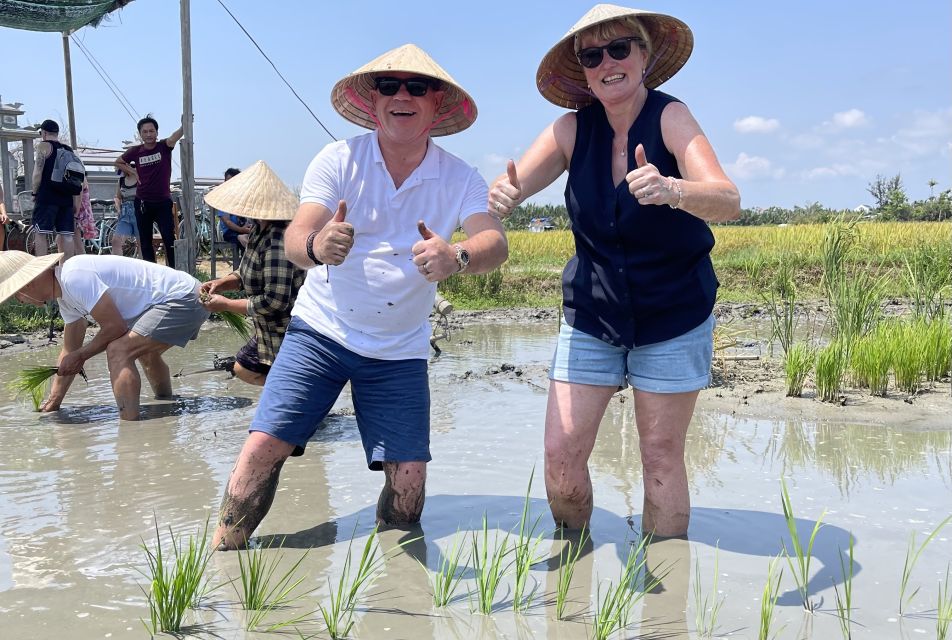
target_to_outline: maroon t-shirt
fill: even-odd
[[[171,169],[173,149],[167,145],[166,138],[158,141],[152,149],[145,149],[144,145],[139,145],[129,148],[120,158],[131,165],[134,161],[138,176],[138,184],[136,197],[143,201],[152,202],[168,200],[171,196],[170,189]]]

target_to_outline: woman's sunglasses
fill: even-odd
[[[419,77],[413,77],[405,79],[390,77],[376,77],[374,80],[375,89],[382,95],[387,96],[394,96],[399,90],[401,85],[405,85],[408,93],[414,97],[421,97],[426,95],[429,89],[439,90],[439,82],[427,78]]]
[[[593,69],[599,66],[603,60],[603,52],[606,50],[611,58],[617,60],[624,60],[631,54],[631,42],[636,41],[643,44],[643,40],[639,37],[626,37],[614,40],[605,45],[601,46],[589,47],[579,50],[576,55],[581,65],[586,68]]]

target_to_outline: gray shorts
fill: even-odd
[[[185,298],[172,300],[152,306],[130,322],[130,330],[138,334],[162,343],[183,347],[191,340],[197,338],[201,325],[209,316],[209,311],[200,303],[196,292]]]

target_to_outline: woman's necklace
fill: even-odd
[[[647,90],[644,93],[644,99],[642,100],[640,105],[635,113],[635,118],[636,120],[646,101],[648,95]],[[625,157],[627,154],[627,135],[626,138],[623,142],[622,147],[619,153],[621,157]]]

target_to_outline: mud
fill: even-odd
[[[665,578],[633,610],[625,637],[695,638],[694,567],[699,564],[702,590],[710,590],[716,554],[724,603],[718,633],[723,637],[757,638],[758,607],[769,561],[791,544],[780,504],[780,477],[787,478],[800,534],[807,537],[818,519],[824,523],[816,539],[809,588],[821,610],[805,615],[786,567],[777,614],[781,637],[826,639],[840,636],[833,605],[833,585],[843,589],[840,560],[852,536],[856,552],[854,637],[876,639],[934,637],[936,588],[952,552],[952,528],[940,533],[924,551],[910,581],[920,589],[903,619],[897,615],[898,585],[909,534],[917,531],[920,542],[949,512],[952,493],[952,409],[941,387],[912,398],[869,399],[848,392],[845,406],[823,404],[812,398],[785,398],[768,361],[762,322],[738,316],[721,324],[746,322],[735,353],[763,358],[720,363],[714,387],[702,392],[685,453],[692,503],[688,540],[667,540],[650,547],[649,566]],[[449,339],[440,341],[443,354],[430,363],[433,462],[427,468],[427,497],[420,526],[380,533],[384,550],[402,543],[359,606],[354,638],[590,638],[593,600],[616,575],[640,529],[642,478],[630,391],[616,394],[602,423],[591,463],[595,507],[591,527],[592,540],[578,564],[565,620],[556,620],[554,596],[561,539],[552,528],[542,484],[542,433],[548,365],[559,321],[556,310],[454,314]],[[120,424],[102,357],[88,362],[89,385],[76,381],[60,412],[39,416],[0,388],[0,421],[6,437],[0,451],[0,618],[3,637],[144,638],[142,619],[147,617],[144,543],[154,548],[156,523],[167,544],[167,530],[190,536],[217,514],[225,483],[253,415],[259,390],[210,369],[215,357],[233,354],[240,342],[227,328],[211,326],[186,350],[168,351],[176,398],[168,402],[144,398],[145,421]],[[351,537],[357,553],[372,528],[384,476],[367,470],[352,408],[346,392],[301,456],[285,464],[273,507],[256,532],[257,544],[283,544],[283,567],[305,554],[301,602],[268,618],[273,622],[306,613],[289,637],[328,636],[315,611],[341,573]],[[512,612],[512,576],[505,577],[490,617],[471,613],[472,566],[467,562],[460,590],[448,609],[433,608],[423,564],[434,571],[454,541],[481,528],[483,515],[500,536],[516,528],[532,473],[529,512],[543,537],[529,583],[537,592],[527,613]],[[191,638],[269,638],[275,634],[246,632],[232,581],[239,574],[236,552],[213,555],[213,590],[200,609],[185,616]],[[33,344],[0,354],[4,376],[20,367],[55,360],[56,347]]]

